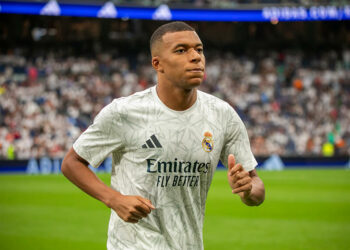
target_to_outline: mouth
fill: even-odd
[[[202,68],[192,68],[194,69],[189,69],[185,71],[191,72],[195,72],[196,73],[200,72],[204,72],[204,69]]]

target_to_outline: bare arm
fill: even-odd
[[[123,195],[119,192],[111,188],[102,182],[88,167],[88,162],[81,158],[72,147],[63,160],[61,169],[63,174],[74,184],[86,193],[102,202],[107,206],[115,210],[122,219],[127,222],[136,223],[140,219],[148,215],[154,207],[149,200],[139,196],[129,196]]]
[[[242,202],[249,206],[257,206],[264,202],[265,196],[265,190],[264,185],[261,179],[259,178],[255,169],[249,172],[244,170],[241,164],[235,164],[235,161],[233,155],[229,155],[228,163],[229,167],[228,174],[228,180],[232,190],[232,193],[238,194],[241,198]]]

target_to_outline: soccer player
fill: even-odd
[[[237,193],[246,205],[260,205],[264,199],[264,186],[255,169],[257,163],[251,151],[248,137],[244,124],[231,106],[221,100],[196,89],[202,83],[205,69],[205,59],[202,42],[193,28],[182,22],[172,22],[161,26],[153,34],[150,41],[153,68],[157,71],[158,82],[155,86],[127,97],[116,99],[100,111],[90,127],[79,137],[63,161],[62,171],[65,176],[85,192],[99,200],[111,208],[107,245],[107,249],[160,249],[203,249],[203,241],[202,232],[206,199],[215,169],[220,159],[228,169],[228,181],[233,193]],[[111,178],[111,187],[104,185],[88,167],[88,163],[96,168],[111,153],[113,158]]]

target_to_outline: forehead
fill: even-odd
[[[166,47],[173,47],[179,44],[186,44],[190,46],[195,46],[198,44],[202,44],[202,43],[199,37],[196,32],[192,31],[180,31],[178,32],[169,32],[163,35],[162,39],[163,43]]]

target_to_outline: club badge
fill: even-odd
[[[211,133],[207,131],[207,132],[204,133],[204,139],[202,141],[202,146],[203,150],[207,152],[211,152],[213,150],[214,144],[212,137],[213,137]]]

